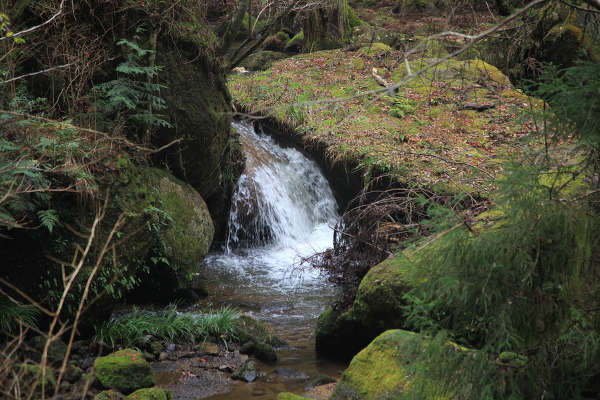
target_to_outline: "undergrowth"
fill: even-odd
[[[235,339],[237,335],[234,322],[240,315],[238,311],[230,307],[226,306],[214,311],[190,313],[179,313],[175,305],[170,305],[161,311],[145,310],[134,306],[131,313],[108,321],[98,328],[94,338],[96,342],[108,344],[112,347],[122,346],[126,347],[137,346],[145,343],[152,337],[159,340],[166,340],[171,342],[180,340],[194,342],[207,339],[227,341]]]

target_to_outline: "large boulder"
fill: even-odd
[[[143,389],[139,389],[124,398],[124,400],[170,400],[170,394],[164,390],[159,388],[145,388]]]
[[[403,395],[411,392],[412,376],[407,367],[411,361],[411,354],[426,345],[426,339],[412,332],[400,330],[391,330],[385,332],[378,337],[368,346],[354,357],[348,368],[344,372],[329,400],[388,400],[399,398]],[[439,396],[435,388],[435,382],[431,381],[431,389],[426,391],[425,396],[419,399],[435,399],[440,400],[453,397]]]
[[[128,394],[133,392],[139,389],[152,387],[156,385],[156,377],[152,366],[146,361],[141,353],[132,349],[124,349],[96,359],[94,363],[94,372],[95,376],[103,387],[108,389],[113,388],[123,393]]]
[[[393,258],[385,261],[372,268],[363,279],[358,289],[357,295],[351,307],[346,310],[330,309],[321,314],[318,320],[316,330],[316,345],[319,352],[345,356],[350,356],[355,354],[369,343],[378,335],[387,329],[402,328],[404,322],[403,311],[404,303],[402,296],[415,285],[407,279],[405,269],[408,262],[405,258]]]

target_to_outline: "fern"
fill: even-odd
[[[59,219],[57,211],[53,209],[49,209],[47,210],[42,210],[37,213],[38,218],[43,226],[48,229],[49,232],[52,233],[54,227],[59,221]]]
[[[93,90],[100,93],[100,100],[97,104],[99,109],[107,114],[116,113],[121,115],[135,126],[146,127],[172,127],[172,125],[164,119],[163,115],[154,113],[153,110],[160,110],[166,108],[165,101],[157,94],[167,86],[158,83],[150,82],[150,80],[156,78],[163,67],[159,66],[148,66],[142,65],[143,58],[155,52],[141,48],[136,42],[121,38],[116,44],[123,47],[126,54],[124,62],[117,66],[116,70],[121,76],[114,80],[95,86]],[[137,33],[133,40],[139,40]]]

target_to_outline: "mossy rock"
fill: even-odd
[[[426,339],[412,332],[400,330],[389,330],[379,336],[370,344],[353,358],[349,366],[345,371],[331,396],[329,400],[388,400],[399,398],[403,395],[411,392],[411,376],[406,367],[410,362],[410,355],[414,352],[418,352],[427,344]],[[421,399],[434,399],[438,400],[454,398],[452,396],[436,393],[435,382],[431,382],[430,387]]]
[[[320,352],[346,356],[354,355],[384,330],[396,328],[401,328],[404,323],[403,311],[404,303],[402,298],[407,291],[414,287],[415,283],[408,280],[405,269],[411,264],[406,258],[399,257],[386,260],[371,269],[363,279],[358,289],[356,298],[352,306],[345,313],[332,309],[328,310],[321,314],[317,322],[316,331],[316,346]]]
[[[132,349],[124,349],[96,359],[94,363],[95,370],[94,374],[103,387],[116,389],[123,393],[128,394],[133,392],[139,389],[151,387],[156,385],[156,379],[154,371],[152,367],[143,357],[142,353]]]
[[[297,52],[297,53],[301,52],[303,47],[304,41],[304,33],[305,32],[301,31],[300,32],[290,39],[286,44],[284,48],[285,51],[290,52]]]
[[[310,400],[309,398],[298,395],[293,393],[287,392],[281,392],[283,393],[279,393],[277,397],[277,400]]]
[[[586,36],[580,27],[573,23],[566,23],[554,26],[543,39],[543,44],[542,48],[545,60],[561,67],[569,67],[573,65],[575,61],[580,60],[593,61],[600,62],[600,53],[594,49],[594,45],[587,34]]]
[[[55,363],[62,363],[67,355],[67,351],[68,349],[66,344],[60,340],[53,340],[48,349],[47,357],[50,362]],[[43,350],[46,343],[46,337],[42,336],[37,336],[32,339],[34,349],[40,354],[41,354]]]
[[[95,396],[94,395],[94,400],[122,400],[125,396],[121,393],[113,389],[109,390],[106,390],[102,391]]]
[[[21,370],[20,374],[22,374],[20,380],[21,386],[27,390],[24,394],[34,394],[34,397],[48,397],[52,395],[56,388],[56,382],[52,371],[49,367],[45,367],[42,371],[42,367],[38,365],[24,364],[20,363],[15,365],[15,370],[19,373],[18,371]],[[44,396],[42,396],[42,389],[44,392]]]
[[[372,26],[363,25],[354,28],[352,39],[352,45],[359,46],[366,46],[375,43],[381,43],[394,48],[400,46],[405,39],[404,35],[384,28]]]
[[[251,55],[245,60],[240,64],[245,68],[250,71],[262,71],[266,70],[270,68],[274,62],[289,57],[287,54],[279,52],[266,50],[255,53]]]
[[[273,334],[270,328],[265,324],[249,316],[244,314],[234,321],[236,331],[237,341],[243,344],[250,342],[254,343],[263,342],[275,347],[286,345],[285,341]]]
[[[181,278],[194,271],[194,267],[197,267],[208,252],[213,240],[214,226],[206,204],[198,192],[191,186],[179,180],[166,171],[152,168],[151,172],[155,175],[152,179],[158,179],[157,186],[158,190],[157,205],[168,217],[168,225],[161,232],[161,240],[164,247],[164,256],[168,258],[176,269]]]
[[[124,398],[124,400],[170,400],[170,392],[164,390],[159,388],[145,388],[143,389],[139,389]]]

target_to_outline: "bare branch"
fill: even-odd
[[[2,37],[1,36],[0,41],[10,38],[23,35],[31,32],[40,28],[41,27],[46,25],[50,23],[61,15],[63,11],[65,0],[61,0],[61,2],[59,6],[59,9],[52,17],[41,24],[22,31],[15,33],[12,35],[8,37]]]
[[[68,63],[70,64],[66,64],[54,67],[49,68],[44,70],[31,73],[23,75],[3,81],[0,81],[0,85],[5,84],[22,79],[27,77],[41,74],[55,70],[68,67],[74,64],[72,63]]]

